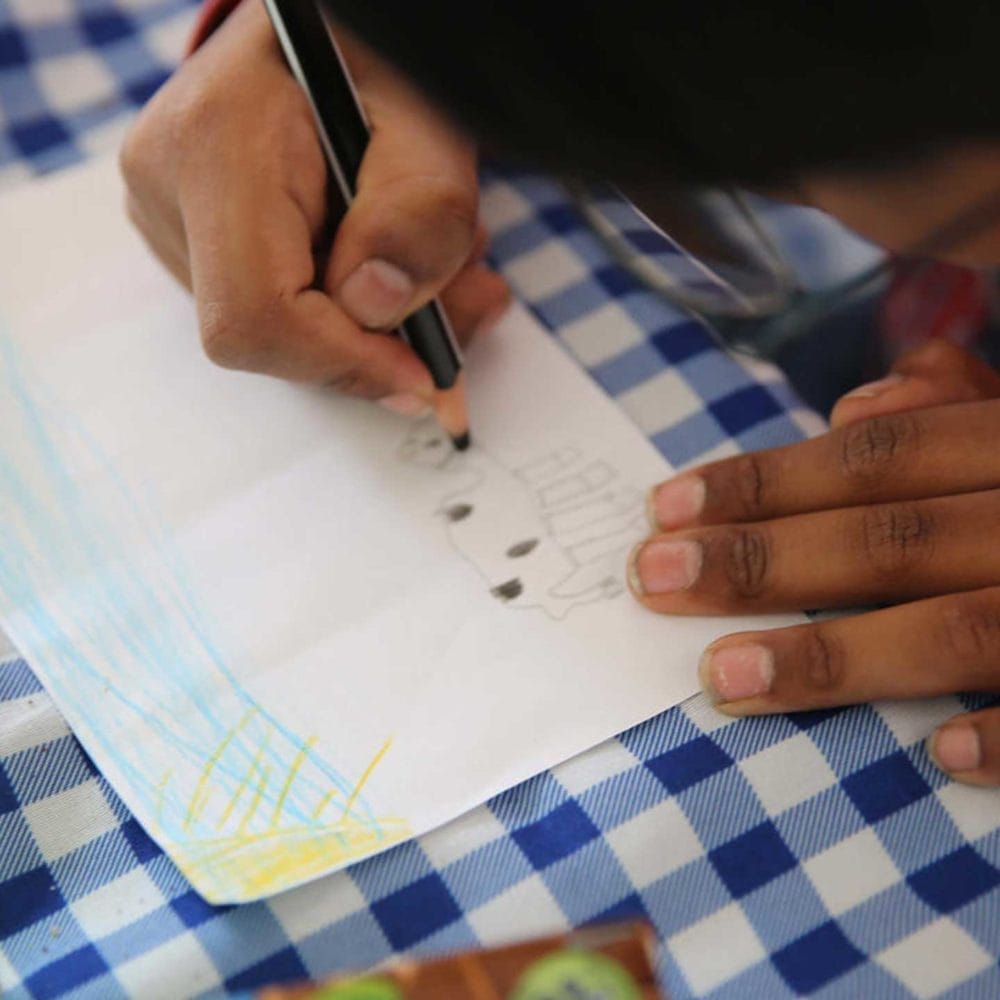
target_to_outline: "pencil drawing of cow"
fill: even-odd
[[[398,451],[403,461],[435,469],[442,478],[442,499],[435,513],[442,518],[451,544],[485,579],[493,596],[515,608],[541,608],[553,619],[562,619],[574,608],[623,593],[624,559],[629,548],[646,530],[642,495],[606,461],[589,457],[577,446],[562,447],[509,469],[480,447],[459,454],[431,419],[413,425]]]

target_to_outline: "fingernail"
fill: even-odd
[[[372,329],[385,329],[398,320],[414,292],[414,284],[410,277],[398,267],[382,259],[373,259],[364,262],[342,283],[339,293],[339,301],[348,314],[361,326]]]
[[[414,418],[423,416],[430,411],[430,405],[428,401],[414,394],[408,393],[398,393],[384,397],[378,401],[381,406],[388,410],[401,416]]]
[[[891,373],[883,378],[860,386],[844,395],[842,399],[873,399],[902,383],[906,377],[898,373]]]
[[[931,757],[946,772],[962,772],[975,770],[981,765],[982,753],[981,744],[978,732],[974,726],[962,724],[943,726],[932,737],[929,749]]]
[[[731,702],[756,697],[767,693],[771,688],[775,674],[773,653],[767,648],[753,644],[747,644],[706,651],[699,666],[699,675],[703,686],[716,702]]]
[[[637,595],[649,595],[666,594],[688,588],[694,583],[700,572],[702,561],[702,548],[698,543],[691,541],[651,541],[640,544],[634,548],[629,558],[628,569],[629,582]]]
[[[654,487],[649,493],[647,503],[647,512],[651,526],[655,530],[676,528],[688,525],[694,522],[704,507],[706,491],[704,479],[694,476],[686,476]]]

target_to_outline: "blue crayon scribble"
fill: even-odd
[[[389,740],[374,748],[368,766],[353,779],[337,771],[314,750],[314,740],[299,737],[252,698],[235,677],[215,642],[182,560],[139,489],[130,486],[74,416],[49,397],[45,385],[28,367],[12,339],[0,333],[0,506],[0,612],[13,637],[36,667],[98,761],[111,762],[156,823],[152,831],[195,885],[210,899],[232,901],[262,895],[381,849],[410,834],[403,819],[377,815],[361,790],[389,747]],[[153,773],[151,760],[171,761],[164,773]]]

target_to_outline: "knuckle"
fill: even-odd
[[[1000,650],[1000,603],[996,594],[978,593],[965,593],[952,596],[944,602],[940,620],[942,645],[947,653],[962,661],[971,661],[992,667]]]
[[[936,530],[933,518],[927,506],[916,503],[895,503],[862,508],[859,518],[861,544],[868,566],[880,575],[893,576],[910,572],[927,561],[932,554]]]
[[[731,460],[730,471],[730,481],[724,492],[736,503],[740,515],[747,520],[755,520],[765,516],[767,509],[769,491],[767,487],[765,463],[756,453],[748,453]]]
[[[203,178],[207,163],[226,154],[226,130],[231,127],[232,109],[226,108],[216,86],[198,87],[174,77],[156,94],[144,112],[146,119],[139,121],[149,139],[139,136],[146,148],[140,155],[149,162],[149,171],[163,172],[166,163],[179,176],[189,167],[196,177]]]
[[[919,446],[919,423],[912,413],[899,413],[878,416],[846,427],[842,433],[840,455],[841,472],[848,481],[860,481],[864,483],[880,482],[893,473]]]
[[[452,179],[440,178],[431,187],[435,214],[456,224],[467,238],[470,249],[475,239],[478,222],[478,204],[474,191],[464,184]]]
[[[139,126],[137,122],[128,132],[118,154],[118,165],[120,173],[129,187],[133,187],[139,173],[143,146],[139,139]]]
[[[830,631],[820,626],[814,626],[808,629],[798,662],[800,682],[807,690],[828,692],[841,686],[845,673],[845,658],[842,644]]]
[[[245,323],[217,302],[210,302],[203,305],[199,311],[199,320],[201,339],[204,352],[213,363],[225,369],[255,370],[259,367],[258,360],[264,352],[265,342],[262,325]]]
[[[178,81],[176,73],[149,101],[130,128],[118,153],[118,167],[128,189],[144,197],[170,186],[176,180],[178,168],[194,154],[209,149],[211,132],[220,117],[212,97]]]
[[[444,175],[415,173],[387,183],[380,196],[387,203],[392,202],[403,215],[409,218],[414,229],[422,233],[432,231],[435,235],[434,243],[443,257],[454,258],[454,263],[463,263],[474,243],[478,221],[478,195],[474,186],[463,183],[459,178]]]
[[[118,152],[118,168],[127,191],[141,194],[150,188],[158,167],[158,162],[154,151],[158,144],[153,126],[147,117],[150,113],[147,109],[143,114],[130,128]]]
[[[334,375],[329,381],[330,387],[342,394],[367,398],[372,395],[370,380],[364,372],[357,368],[348,368]]]
[[[755,527],[731,531],[725,535],[722,564],[726,580],[734,596],[744,599],[759,597],[764,590],[771,561],[770,547],[765,532]]]
[[[159,109],[164,125],[169,131],[171,139],[179,140],[189,136],[202,136],[217,118],[217,106],[218,102],[215,89],[211,87],[202,87],[171,85],[176,79],[160,92],[162,99]]]

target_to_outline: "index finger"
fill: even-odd
[[[205,351],[218,364],[299,381],[335,384],[355,394],[375,398],[397,393],[411,393],[429,398],[432,391],[430,376],[415,354],[398,338],[363,331],[317,283],[314,243],[321,228],[325,205],[326,170],[305,102],[297,90],[287,98],[291,106],[299,108],[299,117],[279,123],[282,129],[298,130],[294,157],[283,158],[280,152],[248,149],[248,143],[216,143],[181,188],[180,202],[189,251],[191,275]],[[296,87],[290,78],[275,85]]]
[[[440,292],[468,263],[478,241],[478,187],[475,146],[394,70],[348,36],[341,41],[368,118],[371,136],[360,166],[354,198],[338,227],[326,275],[326,285],[361,325],[373,329],[389,329]]]
[[[851,424],[809,441],[722,460],[687,472],[652,489],[649,500],[650,520],[656,530],[666,531],[688,526],[760,521],[793,514],[886,501],[915,499],[990,489],[1000,485],[1000,453],[995,446],[1000,427],[1000,401],[981,401],[886,415]]]

